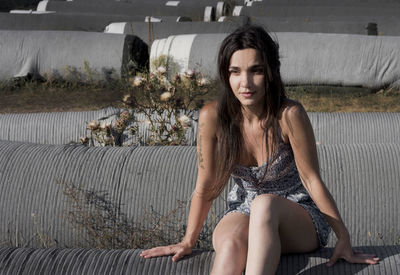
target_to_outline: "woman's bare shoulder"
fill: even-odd
[[[282,106],[279,116],[279,121],[285,141],[289,133],[293,131],[295,125],[293,124],[302,124],[306,121],[308,121],[308,117],[307,113],[301,103],[298,102],[294,100],[288,99],[286,99]]]
[[[200,111],[199,118],[199,123],[205,123],[210,124],[216,127],[217,126],[218,118],[218,103],[217,101],[213,101],[204,105]]]
[[[307,116],[307,113],[301,103],[297,101],[290,99],[285,99],[284,104],[283,102],[279,115],[278,113],[278,118],[281,123],[289,123],[294,120],[304,118],[302,117]]]
[[[284,103],[282,105],[280,116],[281,118],[285,120],[293,118],[293,116],[302,115],[305,110],[301,103],[297,101],[290,99],[285,99]]]

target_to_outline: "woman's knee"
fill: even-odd
[[[247,251],[248,241],[248,219],[246,216],[246,220],[242,222],[240,221],[237,223],[226,222],[225,224],[219,224],[214,231],[213,236],[213,244],[214,248],[217,253],[221,251]]]
[[[251,205],[250,217],[255,216],[257,221],[262,222],[274,222],[279,223],[280,209],[279,204],[280,206],[282,198],[276,195],[270,194],[262,194],[257,196],[256,196]]]
[[[217,253],[224,252],[234,253],[247,254],[248,240],[248,235],[244,236],[244,235],[231,234],[227,234],[223,236],[218,236],[214,238],[214,248]]]

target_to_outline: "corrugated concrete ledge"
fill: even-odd
[[[188,274],[206,275],[210,273],[215,254],[211,251],[196,251],[175,264],[170,257],[162,257],[150,259],[143,259],[139,257],[141,250],[102,250],[83,248],[70,249],[52,248],[44,249],[22,248],[0,248],[0,274],[5,275],[25,274],[34,275],[72,274],[81,275],[91,274],[95,275],[104,274],[138,274],[142,275],[169,274],[179,275]],[[378,265],[350,264],[340,261],[330,268],[324,266],[332,253],[332,248],[325,248],[312,253],[289,255],[282,256],[277,274],[285,274],[289,275],[298,274],[318,275],[325,274],[339,275],[348,274],[389,274],[394,275],[400,273],[400,246],[376,246],[372,247],[354,247],[360,250],[378,255],[381,260]]]
[[[0,140],[18,141],[45,144],[66,144],[70,142],[79,142],[79,138],[87,134],[86,127],[86,122],[106,117],[110,117],[108,122],[115,120],[115,116],[123,110],[112,107],[94,111],[70,112],[38,113],[16,114],[0,114]],[[398,143],[400,134],[400,113],[323,113],[309,112],[308,114],[313,127],[317,144],[386,143]],[[140,121],[138,131],[145,141],[151,133],[149,125],[145,123],[146,119],[143,114],[137,113],[135,118]],[[193,121],[193,127],[186,132],[186,136],[188,145],[195,145],[197,133],[197,122]],[[125,131],[122,140],[124,146],[128,146],[133,144],[138,141],[129,131]],[[194,112],[194,119],[198,118],[198,112]]]
[[[131,220],[150,227],[151,219],[146,219],[146,215],[151,209],[162,215],[166,215],[178,206],[177,201],[188,202],[194,189],[197,173],[196,147],[192,146],[143,147],[119,148],[88,147],[75,145],[56,146],[0,141],[0,241],[8,236],[11,241],[24,238],[30,247],[42,247],[36,237],[38,231],[45,232],[48,237],[57,240],[59,246],[70,247],[85,243],[86,233],[74,230],[65,217],[65,211],[73,210],[63,194],[63,186],[56,181],[83,186],[84,189],[107,192],[111,200],[119,204],[123,213]],[[396,244],[400,235],[399,202],[400,187],[399,183],[400,175],[400,143],[394,144],[356,144],[322,145],[317,147],[322,177],[336,201],[343,219],[349,230],[354,246]],[[218,220],[226,209],[225,198],[230,185],[213,204],[212,211]],[[188,213],[188,204],[185,203],[178,216],[184,221]],[[328,245],[333,246],[336,240],[331,233]],[[36,225],[32,213],[38,218]],[[211,222],[210,229],[214,228]]]

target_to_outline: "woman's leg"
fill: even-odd
[[[256,197],[252,202],[249,226],[249,241],[246,268],[246,275],[265,274],[274,274],[279,263],[280,255],[284,253],[299,253],[312,251],[318,247],[318,240],[315,228],[311,217],[305,209],[299,205],[288,200],[275,195],[264,194]]]
[[[226,274],[241,274],[245,267],[246,263],[248,240],[249,218],[248,216],[237,212],[233,212],[223,217],[216,227],[213,234],[213,244],[216,254],[211,274],[215,275]]]

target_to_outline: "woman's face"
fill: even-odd
[[[229,82],[232,90],[237,99],[239,100],[243,107],[254,107],[263,106],[264,102],[265,92],[264,67],[261,62],[260,56],[258,51],[251,48],[235,51],[230,59],[229,74]]]

